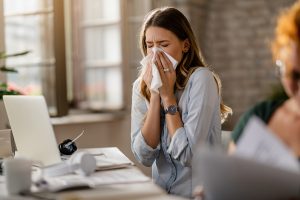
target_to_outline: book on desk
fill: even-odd
[[[88,149],[84,150],[92,154],[96,158],[97,168],[96,170],[105,170],[121,168],[131,166],[129,165],[133,165],[133,162],[124,155],[119,149],[115,147],[110,147],[112,148],[104,148],[100,151],[97,149]]]
[[[100,148],[80,149],[79,151],[87,152],[95,156],[97,164],[96,172],[91,175],[93,176],[82,176],[75,174],[69,174],[61,176],[53,177],[43,177],[43,180],[46,184],[42,187],[35,187],[33,191],[40,191],[47,190],[51,192],[56,192],[68,189],[74,188],[78,188],[87,187],[94,188],[102,185],[122,183],[142,182],[151,180],[141,172],[137,170],[129,167],[133,166],[133,162],[124,155],[118,148],[114,147],[110,147],[108,148]],[[114,169],[120,169],[117,171]]]

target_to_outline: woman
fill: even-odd
[[[262,102],[255,106],[242,116],[239,122],[234,129],[232,137],[234,142],[237,142],[247,122],[252,115],[256,115],[264,121],[276,136],[278,136],[300,159],[300,3],[298,0],[290,9],[286,10],[279,16],[276,31],[276,35],[272,47],[274,60],[278,66],[280,78],[281,82],[286,93],[288,95],[288,99],[281,99]],[[231,143],[230,151],[234,151],[235,146]]]
[[[174,8],[167,7],[153,10],[146,16],[141,30],[140,43],[142,53],[151,57],[139,77],[134,83],[133,88],[132,101],[131,134],[131,148],[137,160],[146,166],[152,166],[152,174],[154,181],[169,193],[181,195],[187,197],[191,197],[193,186],[191,161],[193,156],[193,145],[206,142],[212,145],[219,145],[221,142],[221,120],[224,120],[231,109],[220,103],[221,99],[220,95],[221,91],[220,80],[207,68],[203,62],[190,25],[187,19],[181,12]],[[162,85],[157,91],[151,89],[152,72],[153,63],[159,73],[161,79]],[[175,71],[173,65],[168,56],[177,61],[178,63]],[[153,53],[154,47],[161,50]]]

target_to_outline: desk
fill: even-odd
[[[82,199],[87,200],[117,200],[121,199],[126,200],[157,200],[183,200],[185,199],[177,196],[169,195],[162,189],[160,187],[153,183],[151,179],[146,177],[142,173],[136,166],[129,166],[124,168],[109,170],[110,173],[114,174],[131,173],[134,177],[127,181],[121,181],[121,183],[112,183],[98,184],[94,189],[76,190],[68,191],[56,193],[49,193],[44,195],[44,197],[48,197],[48,199],[69,200],[78,200]],[[115,147],[109,148],[101,148],[85,149],[83,150],[94,154],[103,153],[111,158],[124,159],[128,159],[119,149]],[[18,196],[12,197],[8,197],[6,193],[4,180],[3,176],[0,176],[0,199],[7,200],[29,200],[38,199],[38,198]],[[91,176],[101,176],[102,173],[106,173],[109,171],[97,171]]]

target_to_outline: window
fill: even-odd
[[[66,9],[62,10],[64,1],[54,0],[4,0],[5,47],[7,52],[17,52],[30,49],[31,53],[25,56],[7,60],[7,65],[17,67],[19,74],[8,74],[7,79],[10,84],[19,87],[28,94],[43,94],[46,98],[48,104],[52,113],[62,115],[67,113],[58,109],[66,110],[57,104],[59,97],[66,96],[66,94],[58,91],[66,91],[62,82],[66,82],[66,77],[63,77],[66,68],[65,53],[60,50],[65,48],[64,31],[59,30],[64,27],[64,12],[71,13],[69,20],[69,24],[66,25],[68,33],[66,40],[70,42],[67,50],[72,53],[68,65],[67,69],[69,73],[68,96],[69,101],[80,108],[97,110],[110,109],[119,109],[123,107],[122,79],[121,24],[120,0],[84,0],[66,1]],[[67,101],[64,105],[66,108]],[[56,51],[60,51],[59,55]]]
[[[144,14],[151,9],[151,1],[130,0],[124,1],[118,0],[12,0],[0,0],[4,10],[3,14],[4,28],[0,28],[0,35],[4,32],[5,50],[8,54],[26,50],[32,51],[27,55],[6,60],[7,65],[18,69],[19,74],[7,74],[8,83],[21,87],[28,94],[44,94],[51,114],[58,116],[66,115],[71,107],[95,111],[116,110],[123,108],[126,102],[124,84],[128,87],[136,76],[136,68],[141,57],[137,43],[139,30]]]
[[[28,94],[44,94],[51,109],[56,108],[55,101],[55,93],[53,85],[54,84],[55,64],[53,42],[53,7],[50,1],[31,0],[27,1],[15,0],[4,0],[5,47],[7,53],[13,53],[28,50],[32,51],[28,55],[7,59],[6,64],[18,69],[19,73],[8,73],[7,77],[8,83],[14,87],[22,88],[23,91]]]
[[[73,60],[74,72],[74,79],[76,79],[74,90],[74,101],[81,108],[85,108],[94,110],[111,109],[119,109],[123,107],[122,98],[122,72],[121,70],[123,65],[122,61],[121,30],[121,9],[120,0],[75,0],[73,6],[72,12],[73,26],[73,32],[77,36],[73,38],[73,50],[77,53]]]
[[[25,50],[31,50],[29,54],[24,56],[11,58],[6,60],[7,66],[11,66],[17,68],[20,73],[14,74],[8,74],[6,78],[9,84],[14,85],[14,87],[18,87],[27,94],[43,94],[46,98],[50,113],[57,115],[61,115],[66,114],[67,103],[64,97],[63,91],[65,91],[64,77],[56,77],[59,68],[60,72],[65,70],[64,49],[64,44],[63,37],[64,31],[59,29],[61,25],[56,22],[61,15],[61,9],[53,9],[59,8],[58,1],[44,0],[3,0],[4,20],[4,27],[5,49],[7,53],[13,53]],[[62,38],[58,40],[57,38]]]

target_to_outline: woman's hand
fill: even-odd
[[[173,67],[173,65],[166,55],[163,52],[159,51],[155,53],[154,57],[154,61],[159,71],[162,82],[162,87],[159,88],[160,95],[162,99],[164,104],[172,99],[173,101],[175,97],[174,94],[174,87],[176,80],[176,73]]]
[[[203,200],[204,198],[204,191],[202,186],[200,185],[199,185],[195,187],[193,191],[193,194],[194,200]]]
[[[144,69],[143,76],[143,80],[146,84],[146,86],[150,89],[152,78],[153,78],[152,73],[152,64],[150,58],[146,66],[146,69]]]

